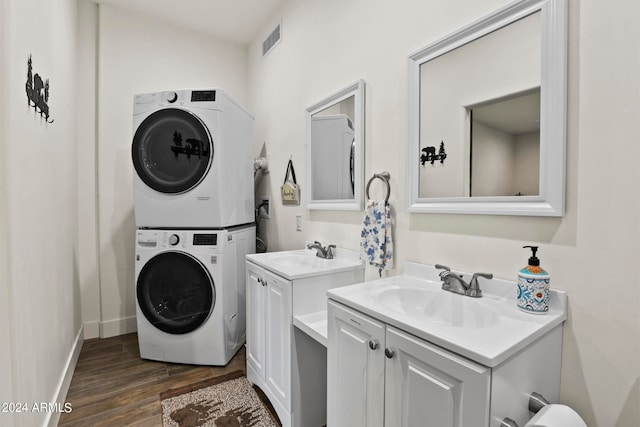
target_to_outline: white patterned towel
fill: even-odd
[[[378,268],[380,276],[383,270],[391,269],[393,265],[393,254],[392,231],[389,202],[368,200],[364,211],[363,228],[361,235],[361,252],[360,257],[374,266]]]

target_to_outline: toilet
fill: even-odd
[[[523,427],[587,427],[587,425],[577,412],[568,406],[560,404],[550,404],[544,397],[539,394],[534,392],[529,397],[529,412],[535,414]],[[499,427],[519,427],[518,424],[509,418],[504,418]]]
[[[550,404],[545,406],[541,409],[532,417],[530,421],[526,423],[524,427],[587,427],[587,426],[583,419],[571,408],[565,405],[557,404]]]

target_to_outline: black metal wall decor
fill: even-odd
[[[27,66],[27,72],[26,91],[29,107],[33,107],[36,112],[40,114],[41,118],[44,118],[47,123],[53,123],[53,119],[50,118],[48,102],[49,98],[49,79],[45,79],[44,83],[42,78],[37,72],[34,76],[32,68],[32,56],[29,55]]]
[[[444,146],[444,142],[442,140],[437,155],[436,152],[436,148],[433,146],[429,146],[422,148],[423,154],[420,155],[420,162],[423,167],[428,161],[433,165],[435,161],[439,161],[442,165],[447,156]]]

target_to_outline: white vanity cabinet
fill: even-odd
[[[313,251],[290,251],[248,255],[246,265],[247,338],[246,347],[248,380],[263,391],[273,406],[283,427],[318,427],[326,425],[326,343],[322,344],[322,336],[326,337],[327,290],[363,281],[364,268],[356,253],[339,248],[336,260],[318,259]]]
[[[249,381],[260,386],[270,399],[275,408],[281,408],[286,412],[291,413],[291,345],[292,323],[292,282],[251,263],[247,263],[247,367]]]
[[[438,269],[430,265],[405,262],[404,274],[329,290],[327,363],[328,367],[328,418],[330,427],[414,427],[501,427],[506,417],[523,426],[529,419],[529,396],[534,392],[542,395],[550,402],[559,402],[563,323],[566,319],[566,292],[550,289],[549,313],[541,317],[522,312],[516,305],[516,283],[496,278],[482,281],[483,298],[472,298],[442,290]]]
[[[489,413],[490,370],[482,366],[333,301],[329,301],[328,320],[329,329],[328,334],[328,425],[335,427],[415,426],[434,427],[476,427],[487,424]]]

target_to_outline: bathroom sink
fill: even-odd
[[[497,322],[499,316],[491,305],[481,299],[472,298],[444,291],[437,288],[392,286],[374,292],[376,299],[381,306],[407,316],[419,316],[432,323],[453,327],[480,328],[488,327]]]
[[[404,274],[328,290],[327,294],[329,298],[408,333],[490,367],[497,366],[562,323],[566,318],[566,294],[562,291],[551,289],[550,310],[546,315],[534,315],[520,311],[516,305],[517,286],[514,282],[496,278],[480,280],[483,297],[475,298],[454,293],[441,289],[442,283],[439,276],[440,270],[428,265],[406,262]]]
[[[439,298],[440,294],[437,289],[417,288],[406,288],[396,284],[386,288],[379,289],[373,292],[375,298],[381,306],[399,313],[414,316],[423,316],[429,311],[433,310],[432,308]]]
[[[326,268],[329,264],[337,262],[337,259],[327,259],[318,257],[311,252],[313,251],[302,250],[298,251],[275,252],[267,258],[272,262],[287,267],[291,267],[296,266],[296,267],[316,269],[321,268]]]
[[[307,249],[273,252],[247,255],[247,259],[257,264],[274,271],[286,278],[291,280],[325,274],[329,274],[359,268],[363,268],[363,264],[355,251],[350,251],[338,248],[336,251],[336,257],[332,259],[327,259],[316,256],[316,251]]]

